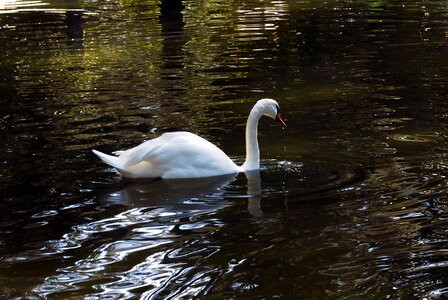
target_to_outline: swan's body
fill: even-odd
[[[239,167],[220,149],[206,140],[190,132],[173,132],[165,133],[157,138],[149,140],[134,148],[121,152],[118,157],[110,156],[94,150],[92,151],[105,162],[116,168],[124,177],[139,178],[187,178],[206,177],[236,173],[240,171]]]
[[[190,132],[176,132],[166,133],[157,138],[149,140],[131,149],[119,152],[118,156],[111,156],[95,150],[91,150],[106,163],[112,166],[125,177],[134,178],[197,178],[231,174],[259,169],[259,152],[257,134],[258,120],[264,115],[274,118],[282,125],[286,125],[281,118],[277,102],[271,99],[262,99],[255,104],[248,118],[246,129],[246,161],[242,166],[238,166],[220,149],[208,141]]]

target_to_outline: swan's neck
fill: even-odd
[[[255,106],[251,111],[247,121],[245,136],[246,140],[246,159],[242,167],[242,171],[258,170],[260,162],[260,157],[258,141],[257,134],[258,126],[258,122],[262,115],[262,113]]]

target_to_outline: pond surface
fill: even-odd
[[[448,199],[447,195],[448,153],[448,4],[444,1],[183,1],[181,5],[160,6],[158,1],[123,0],[97,1],[7,1],[0,2],[0,126],[2,131],[0,185],[0,298],[99,299],[238,299],[328,299],[443,298],[448,296]],[[266,97],[278,99],[289,127],[283,130],[267,118],[261,120],[259,130],[262,161],[261,172],[198,180],[168,181],[124,180],[89,151],[94,148],[108,153],[128,148],[168,131],[183,130],[193,131],[218,145],[239,164],[244,160],[244,129],[247,115],[256,100]]]

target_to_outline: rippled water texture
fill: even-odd
[[[0,154],[0,298],[55,299],[194,299],[364,299],[445,299],[448,295],[448,215],[447,210],[448,136],[448,5],[443,1],[189,1],[165,3],[136,0],[85,1],[69,0],[0,1],[0,112],[1,143]],[[89,151],[94,148],[108,153],[130,147],[168,131],[189,130],[211,140],[240,164],[244,158],[244,124],[249,111],[255,101],[263,96],[278,99],[289,127],[283,130],[267,118],[261,121],[259,130],[262,161],[260,172],[208,179],[163,181],[124,180]]]

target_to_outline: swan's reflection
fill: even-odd
[[[188,199],[210,197],[219,198],[224,192],[224,188],[237,178],[235,175],[227,175],[197,179],[178,179],[146,181],[141,180],[128,182],[124,188],[118,191],[106,194],[103,200],[105,204],[115,204],[131,206],[166,205],[181,204]]]
[[[247,180],[247,193],[249,197],[248,202],[248,210],[249,214],[253,217],[254,222],[256,222],[260,229],[257,233],[259,235],[268,235],[283,230],[283,224],[278,221],[282,218],[280,213],[263,213],[261,206],[261,195],[262,197],[260,174],[259,170],[248,172],[245,173]]]
[[[257,217],[261,217],[263,214],[261,210],[260,202],[261,198],[261,189],[260,170],[256,170],[245,173],[247,180],[247,194],[249,195],[248,206],[248,211],[252,216]]]
[[[136,181],[128,182],[125,187],[120,190],[108,193],[101,197],[101,201],[107,205],[111,204],[140,207],[141,206],[152,206],[154,205],[173,206],[178,209],[186,208],[191,209],[196,209],[207,205],[207,199],[223,199],[226,187],[232,182],[236,180],[236,175],[221,176],[197,179],[181,179],[146,181]],[[261,188],[260,177],[260,172],[257,170],[244,173],[247,179],[248,211],[252,216],[258,217],[262,215],[260,207]],[[203,201],[188,201],[194,199],[205,199]]]

